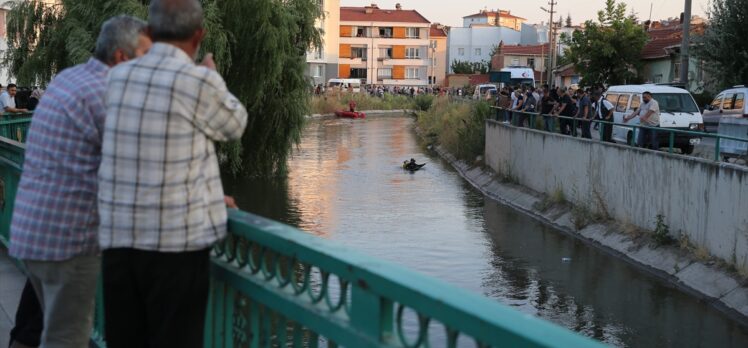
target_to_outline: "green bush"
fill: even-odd
[[[472,104],[464,103],[453,103],[444,97],[438,97],[429,110],[419,112],[417,123],[420,129],[433,141],[441,145],[448,151],[460,159],[471,161],[484,152],[485,136],[485,120],[492,113],[488,103],[480,102]]]
[[[426,94],[423,94],[416,96],[414,101],[416,109],[422,111],[428,111],[431,107],[435,99],[433,95]]]
[[[353,100],[357,103],[357,110],[363,111],[374,110],[395,110],[404,109],[408,110],[416,108],[413,98],[401,95],[396,95],[386,94],[381,98],[362,93],[342,93],[337,95],[319,96],[312,97],[309,114],[327,114],[332,113],[338,110],[347,110],[350,101]]]

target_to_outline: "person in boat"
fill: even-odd
[[[356,112],[355,109],[357,105],[355,101],[356,100],[350,100],[349,105],[349,111],[352,112]]]

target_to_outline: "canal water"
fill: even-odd
[[[519,311],[534,315],[612,345],[627,347],[748,347],[748,329],[732,321],[720,312],[620,260],[550,228],[508,207],[486,198],[466,182],[446,163],[420,143],[413,131],[413,119],[406,117],[388,117],[363,120],[334,119],[311,121],[307,126],[300,146],[289,160],[289,176],[272,180],[238,180],[227,182],[227,194],[233,194],[242,209],[290,224],[321,237],[337,241],[371,256],[385,259],[494,299]],[[401,161],[411,158],[428,163],[422,170],[412,174],[401,170]]]

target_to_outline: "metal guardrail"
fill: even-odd
[[[6,138],[21,142],[25,141],[30,125],[31,117],[24,117],[22,118],[15,118],[7,120],[0,120],[0,137]]]
[[[639,129],[654,131],[659,142],[661,133],[665,133],[668,141],[668,152],[673,154],[675,146],[675,141],[678,136],[682,136],[692,138],[715,138],[714,161],[721,161],[721,151],[720,144],[722,140],[728,140],[737,142],[748,143],[748,138],[742,138],[723,135],[690,130],[672,129],[672,128],[644,126],[635,124],[611,122],[595,119],[588,121],[592,124],[596,123],[600,125],[599,130],[600,138],[602,139],[605,126],[614,126],[630,128],[635,135]],[[579,124],[585,120],[575,117],[550,115],[538,113],[533,113],[511,110],[494,106],[490,107],[496,111],[496,120],[501,120],[500,112],[512,112],[511,124],[515,126],[520,126],[520,119],[519,115],[523,115],[527,117],[529,128],[543,131],[546,129],[537,126],[537,118],[550,119],[552,124],[551,128],[556,130],[557,120],[570,120],[574,131]],[[635,146],[636,136],[632,136],[628,141],[628,145]]]
[[[603,347],[600,343],[530,315],[520,313],[495,301],[384,261],[362,255],[334,243],[271,220],[233,209],[229,214],[229,236],[217,245],[212,252],[212,276],[205,330],[205,347],[315,347],[321,342],[330,347],[460,347],[464,346],[491,347]],[[0,225],[0,241],[7,246],[12,202],[22,168],[24,145],[16,141],[0,138],[0,177],[5,184],[2,193],[6,200]],[[102,334],[104,329],[101,287],[97,290],[94,330],[91,341],[101,347],[105,346]]]

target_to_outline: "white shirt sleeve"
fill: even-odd
[[[7,108],[10,104],[10,97],[8,93],[4,93],[0,94],[0,110],[1,112],[5,112],[6,106]]]

